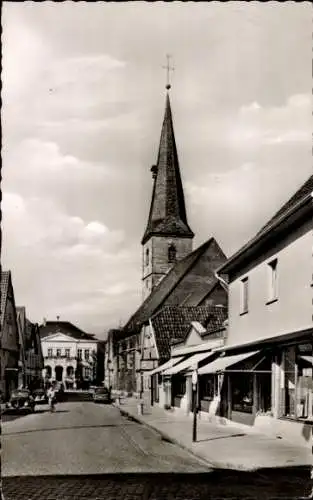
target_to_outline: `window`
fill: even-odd
[[[82,349],[78,349],[77,353],[78,359],[82,359]]]
[[[52,357],[53,356],[53,352],[52,348],[48,348],[48,357]]]
[[[232,410],[251,414],[253,411],[253,377],[252,373],[232,373],[231,376],[231,381],[232,393],[231,398],[232,406]]]
[[[168,262],[170,263],[174,263],[176,260],[176,247],[172,244],[171,244],[168,249]]]
[[[206,400],[210,401],[214,399],[214,397],[218,395],[218,378],[216,374],[212,375],[207,375],[203,377],[200,378],[199,382],[199,386],[200,400]]]
[[[277,299],[278,295],[277,280],[277,258],[276,258],[268,264],[268,301],[272,301]]]
[[[148,266],[149,264],[149,250],[147,247],[145,254],[145,265]]]
[[[240,313],[242,314],[248,312],[248,283],[249,285],[248,277],[247,277],[241,280],[241,308]]]
[[[294,419],[313,419],[312,381],[312,344],[297,344],[299,345],[289,347],[284,350],[282,363],[283,371],[282,389],[281,394],[282,415]]]
[[[57,349],[56,351],[56,355],[57,357],[61,357],[61,349]]]
[[[65,357],[69,358],[70,356],[70,349],[65,349]]]
[[[85,353],[85,360],[89,360],[90,351],[87,349],[86,348],[84,355]]]

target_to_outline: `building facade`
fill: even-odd
[[[162,348],[164,352],[164,331],[173,330],[169,337],[168,351],[170,356],[163,356],[165,363],[159,365],[149,372],[152,404],[157,404],[163,408],[179,410],[186,414],[193,412],[192,387],[192,374],[206,363],[208,359],[213,359],[217,356],[216,349],[224,345],[227,332],[227,307],[221,306],[200,306],[192,308],[164,308],[154,317],[153,325],[156,336],[163,336]],[[211,396],[211,387],[204,378],[200,385],[198,395],[198,410],[203,411],[208,411],[208,402]]]
[[[20,358],[19,363],[20,367],[19,374],[19,386],[27,387],[33,389],[41,386],[43,382],[42,377],[42,372],[44,364],[41,346],[39,327],[37,323],[33,323],[28,320],[26,316],[26,311],[25,307],[17,307],[17,316],[19,332],[20,350]]]
[[[313,408],[312,387],[312,336],[313,332],[312,305],[312,255],[313,175],[264,227],[257,235],[233,256],[219,270],[219,275],[229,283],[229,326],[223,362],[213,363],[203,370],[211,373],[219,369],[224,375],[224,415],[229,419],[255,426],[284,437],[311,446],[311,428]],[[237,356],[245,358],[239,365],[233,365],[232,359]]]
[[[0,368],[0,387],[1,395],[4,400],[8,400],[12,391],[18,387],[20,364],[20,346],[18,325],[17,321],[17,317],[11,273],[10,271],[1,271],[1,304],[0,308],[1,324]]]
[[[100,376],[102,380],[97,380],[99,371],[98,368],[98,345],[99,341],[91,334],[84,332],[69,322],[53,321],[46,321],[40,328],[41,345],[44,362],[43,378],[47,382],[56,381],[64,383],[66,389],[75,388],[86,388],[93,383],[99,384],[103,382],[103,372]]]

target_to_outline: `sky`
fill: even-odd
[[[152,188],[150,168],[156,161],[165,104],[166,54],[170,54],[175,68],[171,75],[171,100],[175,132],[189,224],[195,233],[194,248],[214,236],[228,257],[250,239],[312,173],[312,19],[310,2],[234,2],[108,3],[28,1],[20,3],[4,2],[2,13],[3,70],[2,75],[2,218],[2,268],[11,270],[16,304],[25,306],[29,320],[41,323],[43,319],[71,321],[83,329],[104,338],[108,329],[125,323],[141,302],[141,241],[147,220]]]

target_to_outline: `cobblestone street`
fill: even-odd
[[[98,500],[114,500],[118,499],[129,500],[208,500],[231,499],[255,499],[259,500],[270,499],[295,499],[303,496],[305,489],[308,493],[307,481],[309,472],[303,470],[265,470],[255,473],[220,470],[202,474],[128,474],[85,476],[60,477],[53,476],[5,478],[4,483],[5,500],[77,500],[81,499]]]
[[[308,492],[308,468],[263,469],[257,472],[243,472],[210,468],[177,446],[163,441],[157,434],[143,426],[122,417],[116,407],[98,405],[91,402],[59,403],[56,414],[50,414],[44,406],[37,413],[4,422],[2,439],[3,449],[3,460],[2,469],[5,500],[74,500],[78,499],[107,500],[123,499],[128,500],[153,500],[166,499],[191,500],[228,498],[275,499],[299,498]]]

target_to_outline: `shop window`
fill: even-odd
[[[171,244],[168,249],[168,262],[171,263],[175,263],[176,261],[176,247],[172,244]]]
[[[199,384],[200,392],[200,399],[211,400],[215,399],[213,398],[218,395],[218,377],[215,373],[214,375],[210,375],[204,376],[200,378],[200,386]]]
[[[253,377],[252,373],[233,373],[231,377],[232,393],[232,410],[235,411],[247,413],[253,413]]]
[[[273,301],[277,299],[278,297],[278,285],[277,264],[277,258],[276,258],[268,264],[268,301]]]
[[[282,415],[294,419],[312,419],[313,408],[312,385],[312,344],[301,344],[296,346],[292,346],[284,350],[283,355],[283,386],[281,395]]]
[[[242,279],[241,282],[241,300],[240,313],[243,314],[248,312],[248,308],[249,290],[249,281],[247,276],[246,278]]]

